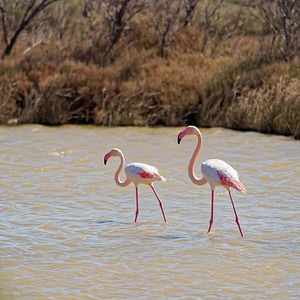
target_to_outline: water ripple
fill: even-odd
[[[191,183],[187,175],[188,160],[195,146],[195,137],[187,137],[181,145],[176,144],[176,137],[181,128],[107,128],[88,126],[73,126],[51,127],[30,125],[15,127],[0,127],[0,135],[4,137],[1,144],[0,161],[1,174],[0,185],[2,199],[0,203],[0,295],[1,299],[170,299],[300,299],[299,250],[300,246],[299,203],[300,187],[299,141],[284,137],[220,129],[202,129],[204,143],[195,172],[200,175],[200,161],[216,157],[226,161],[239,171],[241,180],[247,186],[248,194],[232,192],[245,238],[240,237],[228,195],[221,189],[216,189],[214,222],[211,233],[207,234],[210,216],[210,191],[208,185],[198,186]],[[113,147],[121,147],[128,163],[139,160],[156,166],[169,181],[155,185],[164,205],[167,223],[163,222],[157,200],[148,186],[139,186],[140,210],[138,222],[134,223],[135,207],[135,190],[133,185],[123,188],[116,186],[112,177],[120,161],[112,159],[109,165],[103,166],[103,155]]]

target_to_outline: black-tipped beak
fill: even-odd
[[[108,153],[104,156],[104,165],[106,165],[108,160],[112,155],[112,153],[110,152]]]
[[[178,134],[178,138],[177,141],[179,145],[181,141],[181,140]]]

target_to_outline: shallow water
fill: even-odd
[[[199,157],[199,162],[209,158],[219,158],[226,161],[239,171],[241,180],[248,190],[248,194],[232,193],[245,237],[241,238],[236,224],[228,195],[221,187],[216,190],[215,217],[211,235],[207,233],[210,211],[210,186],[197,186],[191,183],[187,175],[188,162],[196,143],[195,136],[186,136],[180,145],[177,144],[177,135],[182,128],[107,128],[84,126],[47,127],[31,125],[18,127],[0,127],[0,189],[1,193],[0,212],[0,299],[222,299],[300,299],[300,160],[300,143],[291,138],[221,129],[202,129],[204,144]],[[137,223],[133,223],[135,210],[135,193],[133,185],[123,188],[116,186],[113,177],[120,160],[112,157],[106,166],[103,165],[103,155],[114,147],[122,148],[127,162],[141,161],[156,166],[167,181],[155,183],[155,187],[163,202],[167,220],[164,224],[159,206],[150,188],[146,186],[140,186],[140,212]]]

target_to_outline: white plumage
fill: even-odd
[[[156,167],[143,163],[138,163],[134,162],[136,163],[131,163],[126,166],[125,168],[125,172],[128,178],[136,184],[150,184],[154,181],[166,181],[166,179],[162,176],[158,174],[158,170]]]
[[[201,171],[203,175],[204,175],[213,190],[216,186],[218,186],[223,185],[223,184],[220,178],[220,174],[227,178],[231,181],[239,182],[239,176],[237,171],[224,161],[219,159],[211,159],[204,161],[201,165]],[[228,185],[223,187],[228,188]]]

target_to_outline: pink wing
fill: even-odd
[[[163,180],[163,177],[157,173],[155,172],[145,171],[138,174],[143,178],[147,178],[150,179],[155,177],[161,180]]]
[[[153,178],[154,177],[152,173],[150,172],[145,171],[138,174],[143,178]]]

